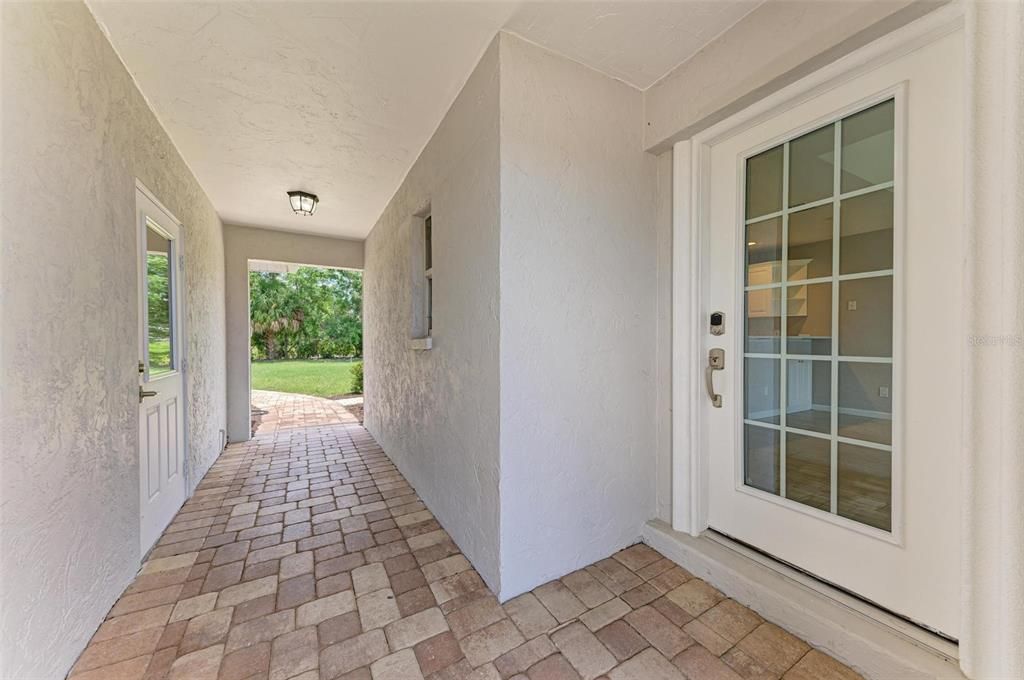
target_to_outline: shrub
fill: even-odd
[[[352,392],[360,394],[363,393],[363,379],[364,377],[363,362],[361,361],[355,364],[352,369]]]

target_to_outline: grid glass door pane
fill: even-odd
[[[776,283],[780,280],[781,274],[778,264],[781,260],[782,236],[782,219],[777,217],[751,223],[746,225],[746,261],[747,265],[746,274],[746,285],[759,285]]]
[[[839,435],[846,438],[888,445],[892,444],[892,402],[890,397],[892,380],[892,364],[886,363],[843,361],[838,366],[838,416],[837,423]]]
[[[827,435],[832,432],[831,414],[832,394],[832,366],[830,361],[789,358],[786,363],[787,367],[787,425],[790,429],[821,433]]]
[[[833,209],[832,203],[791,213],[788,219],[788,277],[790,281],[802,279],[813,279],[832,276],[833,243]]]
[[[893,263],[893,231],[894,225],[893,190],[889,188],[858,195],[841,201],[840,255],[839,268],[841,274],[851,274],[892,269]]]
[[[886,531],[891,531],[891,501],[892,479],[891,451],[842,443],[838,446],[837,509],[839,515]]]
[[[842,181],[841,191],[848,192],[864,189],[894,181],[894,100],[889,100],[843,119],[842,124],[842,145],[841,154]]]
[[[757,421],[777,424],[780,420],[780,361],[776,359],[770,359],[747,357],[745,361],[745,372],[746,394],[745,403],[746,409],[745,416],[748,421]]]
[[[790,155],[788,171],[789,181],[787,206],[794,207],[831,197],[833,190],[835,138],[834,125],[829,125],[801,136],[789,143]]]
[[[781,289],[777,287],[748,290],[745,294],[745,312],[747,333],[745,339],[746,353],[764,353],[779,354],[781,346]]]
[[[894,147],[894,103],[891,99],[801,135],[745,160],[744,328],[744,484],[801,505],[891,532],[893,412]]]
[[[744,481],[747,485],[778,496],[780,488],[779,439],[779,432],[774,430],[749,426],[745,427],[744,474]]]
[[[793,355],[830,355],[832,350],[831,330],[832,326],[832,282],[826,282],[807,285],[790,284],[786,287],[787,299],[787,321],[786,325],[787,343],[787,353]]]
[[[787,497],[796,502],[829,512],[831,504],[830,492],[831,482],[831,447],[829,439],[803,435],[787,432],[786,441]]]
[[[893,346],[893,277],[888,275],[847,280],[839,282],[839,351],[842,356],[891,358]]]
[[[173,242],[147,225],[146,265],[147,320],[148,376],[155,376],[172,371],[174,367],[175,352],[172,328],[173,317],[172,310]]]
[[[781,147],[776,147],[751,158],[747,161],[746,184],[746,214],[749,219],[778,212],[782,207],[783,171],[783,155]]]

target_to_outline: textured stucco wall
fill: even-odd
[[[853,1],[791,0],[768,0],[663,78],[645,91],[645,148],[663,152],[674,142],[691,137],[697,131],[727,117],[774,91],[944,4],[947,0],[863,0]]]
[[[643,103],[640,91],[511,36],[501,35],[501,598],[507,598],[604,557],[637,540],[642,524],[655,515],[656,232],[655,227],[656,158],[643,152]]]
[[[0,370],[2,426],[0,436],[0,678],[61,678],[139,566],[139,515],[135,181],[137,177],[184,223],[186,254],[190,456],[187,463],[194,486],[218,454],[225,413],[223,258],[221,224],[208,200],[146,104],[83,3],[4,3],[2,6],[3,194],[0,264]]]
[[[490,46],[367,239],[364,284],[365,416],[368,427],[492,589],[498,590],[499,539],[498,456],[498,286],[499,246],[498,51],[496,42]],[[410,219],[430,206],[433,218],[434,344],[430,351],[413,351],[409,346],[412,325]]]
[[[250,409],[250,321],[248,263],[249,259],[270,260],[299,264],[352,269],[363,268],[364,242],[351,240],[234,225],[224,225],[225,302],[227,335],[227,429],[229,442],[247,441],[251,436]]]

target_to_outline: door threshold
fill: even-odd
[[[809,575],[719,534],[708,532],[696,538],[674,530],[662,520],[651,520],[644,526],[642,536],[645,543],[739,602],[852,667],[868,678],[921,678],[964,679],[958,664],[958,645],[950,640],[816,579]]]
[[[842,598],[844,604],[883,624],[887,625],[908,636],[924,646],[952,659],[958,659],[958,640],[928,626],[901,615],[881,605],[776,557],[741,540],[710,527],[704,535],[708,538],[736,551],[777,571],[785,568],[785,573],[803,577],[809,586],[834,599]]]

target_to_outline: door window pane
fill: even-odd
[[[884,276],[843,281],[839,283],[839,354],[844,356],[892,357],[893,344],[893,305],[892,276]]]
[[[779,446],[780,438],[779,431],[761,427],[746,425],[744,429],[744,484],[778,496],[780,488],[780,453]]]
[[[893,295],[895,222],[894,217],[894,101],[887,101],[791,140],[747,160],[744,256],[744,483],[812,507],[890,530],[891,503],[893,334]],[[834,480],[842,464],[844,475],[840,502]],[[834,457],[841,448],[847,455],[839,464]]]
[[[780,363],[779,359],[753,358],[746,358],[745,363],[745,370],[744,374],[746,398],[746,412],[745,417],[749,420],[778,424],[780,412]]]
[[[788,222],[788,277],[789,281],[826,277],[832,275],[833,247],[833,204],[826,205],[791,213]]]
[[[831,506],[830,488],[831,484],[831,440],[792,433],[786,433],[786,497],[797,502],[822,510],[829,511]]]
[[[787,359],[787,412],[786,423],[787,427],[829,434],[831,430],[831,361]]]
[[[745,343],[747,352],[776,354],[780,353],[781,321],[781,288],[770,288],[748,291],[745,295],[746,319],[746,334]]]
[[[841,157],[842,172],[841,191],[845,193],[894,180],[894,100],[889,100],[864,111],[852,115],[843,120]]]
[[[746,259],[747,263],[746,278],[747,285],[761,285],[780,282],[781,278],[782,246],[782,218],[773,218],[746,225]]]
[[[893,192],[891,188],[872,192],[843,200],[840,209],[840,274],[850,274],[891,269],[893,265]]]
[[[147,324],[147,336],[149,375],[152,376],[171,371],[174,366],[174,347],[173,349],[171,284],[172,268],[172,242],[151,227],[147,227],[146,262]]]
[[[887,531],[891,531],[892,494],[891,469],[891,452],[848,444],[838,443],[837,487],[838,515]]]
[[[780,211],[782,207],[783,165],[783,147],[779,146],[747,159],[746,165],[746,219],[750,219],[760,216]]]
[[[838,373],[838,423],[839,435],[847,438],[889,445],[892,441],[892,365],[887,363],[840,362]]]
[[[812,355],[829,355],[832,350],[832,283],[820,283],[808,285],[787,286],[787,354]]]
[[[835,125],[830,125],[802,136],[790,142],[789,179],[789,208],[832,196],[834,183]]]

